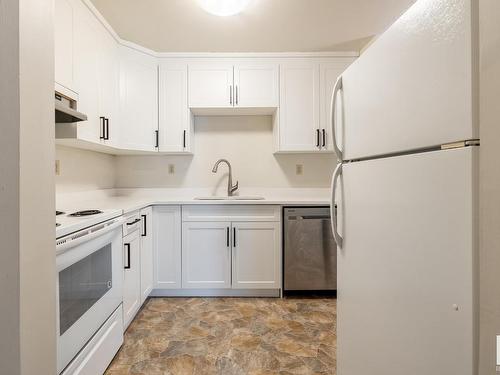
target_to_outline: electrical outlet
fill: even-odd
[[[296,170],[295,168],[296,175],[302,175],[303,173],[303,165],[301,164],[296,164]]]
[[[169,164],[168,167],[168,173],[171,174],[175,174],[175,165],[173,164]]]
[[[55,160],[55,175],[58,175],[56,176],[60,175],[60,160]]]

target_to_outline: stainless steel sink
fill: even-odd
[[[193,199],[198,200],[264,200],[265,198],[261,196],[207,196],[205,197],[196,197]]]

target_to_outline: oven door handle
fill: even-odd
[[[74,247],[98,237],[103,235],[123,225],[124,220],[120,218],[108,225],[93,231],[92,232],[92,228],[79,232],[67,236],[60,239],[56,240],[56,254],[58,255]],[[87,234],[84,234],[86,230]]]

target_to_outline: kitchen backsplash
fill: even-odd
[[[195,121],[194,155],[142,156],[113,156],[87,151],[83,151],[60,147],[57,148],[57,156],[61,164],[61,175],[56,177],[58,192],[66,192],[114,187],[118,188],[205,187],[224,186],[227,182],[227,168],[223,164],[216,175],[211,172],[214,163],[221,158],[226,158],[231,162],[233,169],[233,179],[239,181],[241,187],[329,187],[331,174],[336,162],[334,154],[273,154],[273,138],[271,116],[228,116],[226,117],[197,117]]]

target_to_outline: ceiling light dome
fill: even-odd
[[[235,15],[243,11],[249,4],[253,0],[198,0],[198,2],[203,9],[209,13],[219,16],[230,16]]]

